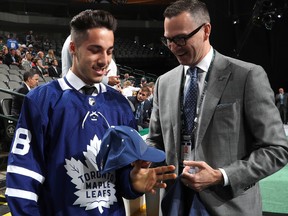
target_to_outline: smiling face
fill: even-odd
[[[194,66],[201,61],[210,50],[210,46],[209,37],[211,29],[211,25],[207,22],[196,34],[186,40],[186,44],[183,46],[179,46],[172,42],[168,44],[168,47],[171,51],[176,57],[180,64],[185,65]],[[187,35],[204,23],[199,23],[195,21],[191,15],[187,12],[183,12],[178,15],[168,18],[166,17],[164,21],[164,36],[167,38],[173,38],[177,36],[181,37]]]
[[[113,31],[107,29],[108,28],[101,28],[92,28],[87,30],[87,34],[84,39],[80,42],[75,43],[72,38],[70,45],[70,49],[73,56],[73,62],[71,70],[75,74],[82,80],[87,84],[99,83],[102,79],[106,72],[106,70],[112,58],[113,49],[114,43],[114,35]]]

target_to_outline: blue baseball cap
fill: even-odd
[[[96,158],[97,165],[101,174],[121,168],[128,165],[136,160],[140,160],[152,162],[161,162],[165,160],[165,155],[164,151],[159,150],[153,147],[148,146],[139,133],[134,129],[128,126],[111,126],[106,132],[103,137],[99,152]]]

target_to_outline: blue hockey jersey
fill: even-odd
[[[113,125],[127,125],[136,129],[135,119],[126,98],[115,90],[100,83],[101,91],[96,97],[82,94],[69,85],[66,79],[62,78],[44,85],[40,86],[29,92],[25,99],[12,144],[8,160],[6,183],[6,196],[12,215],[29,215],[66,216],[107,215],[111,216],[126,215],[122,197],[130,199],[136,198],[142,194],[136,193],[131,187],[129,175],[131,166],[100,176],[96,162],[96,157],[100,148],[101,139],[107,129]]]

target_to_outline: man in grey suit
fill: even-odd
[[[164,43],[178,59],[180,65],[158,78],[155,87],[153,109],[150,121],[150,129],[147,138],[148,143],[166,152],[166,163],[175,165],[185,191],[183,201],[196,193],[196,197],[201,201],[210,215],[229,216],[244,216],[249,215],[258,216],[262,215],[262,205],[258,181],[274,173],[287,164],[288,156],[288,145],[280,115],[274,102],[274,95],[265,72],[261,66],[245,62],[225,56],[219,53],[210,45],[209,38],[211,31],[210,17],[205,4],[197,0],[180,0],[167,7],[164,13]],[[188,138],[183,135],[183,100],[188,80],[191,79],[186,74],[188,67],[198,67],[198,92],[197,115],[195,119],[195,128]],[[173,183],[168,186],[168,192],[172,187]],[[166,211],[171,206],[165,205]]]

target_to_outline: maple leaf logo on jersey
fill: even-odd
[[[90,140],[90,145],[87,145],[87,152],[83,152],[86,159],[85,162],[87,166],[79,160],[75,160],[72,156],[71,160],[65,159],[66,163],[65,167],[68,175],[72,178],[71,182],[75,184],[75,188],[79,190],[74,193],[79,197],[72,205],[79,205],[82,207],[86,207],[85,210],[89,210],[93,209],[98,208],[99,212],[103,214],[103,207],[108,208],[115,202],[117,202],[115,186],[115,173],[113,172],[101,175],[99,171],[98,167],[96,163],[96,156],[100,149],[101,139],[100,141],[95,134],[94,139]]]

